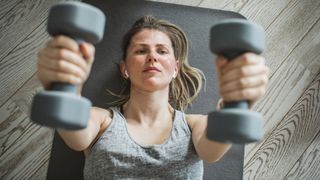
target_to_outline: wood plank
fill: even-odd
[[[10,11],[2,18],[0,20],[0,41],[6,43],[0,43],[0,47],[1,51],[0,56],[0,62],[4,61],[4,57],[5,57],[28,36],[33,33],[34,29],[44,22],[47,18],[48,14],[48,9],[55,3],[60,1],[58,0],[52,0],[48,1],[44,0],[31,0],[27,1],[21,1]]]
[[[0,1],[0,19],[6,18],[3,16],[5,16],[16,7],[21,0],[14,0],[6,1],[2,0],[4,1]]]
[[[288,5],[271,24],[266,31],[266,46],[267,48],[265,54],[267,64],[270,66],[272,73],[276,71],[283,62],[283,61],[299,43],[303,37],[307,34],[310,29],[320,17],[320,0],[306,0],[302,1],[298,0],[292,0]]]
[[[49,165],[49,159],[41,166],[43,167],[39,167],[41,168],[33,174],[30,178],[31,179],[41,180],[45,180],[47,176],[47,173]]]
[[[288,111],[295,103],[298,99],[299,95],[303,93],[308,85],[320,70],[320,34],[318,33],[320,28],[320,19],[314,26],[313,26],[309,32],[289,56],[285,59],[283,63],[270,79],[269,86],[266,94],[257,104],[254,109],[257,111],[262,113],[264,117],[264,125],[265,137],[269,136],[273,129],[282,119]],[[246,153],[245,164],[250,159],[261,144],[251,144],[246,146]]]
[[[319,167],[320,160],[320,131],[319,131],[317,136],[312,143],[299,159],[284,179],[292,180],[299,179],[316,179],[320,177],[320,165]]]
[[[266,29],[271,25],[274,20],[278,18],[278,17],[287,7],[291,0],[283,0],[279,1],[279,0],[251,0],[244,5],[238,12],[246,17],[250,20],[258,23],[263,27]]]
[[[35,74],[19,91],[0,108],[0,113],[2,116],[0,120],[0,140],[1,144],[0,151],[0,156],[1,156],[16,143],[22,138],[28,135],[27,130],[32,127],[29,117],[30,111],[30,107],[33,95],[37,92],[43,89],[40,84]]]
[[[28,179],[42,167],[46,162],[49,158],[49,154],[52,142],[52,133],[48,129],[42,128],[37,127],[36,129],[34,124],[29,130],[33,132],[26,137],[25,137],[18,142],[13,145],[15,146],[0,157],[0,164],[1,170],[0,179]]]
[[[292,168],[299,158],[311,144],[316,136],[320,129],[320,70],[317,76],[307,90],[279,124],[273,131],[270,136],[262,142],[262,145],[252,158],[247,162],[244,168],[244,179],[283,179]]]
[[[214,9],[225,10],[238,12],[242,7],[246,5],[249,1],[237,0],[226,0],[222,1],[212,0],[191,0],[187,1],[183,0],[147,0],[150,1],[159,2],[176,4],[183,5],[201,7],[205,8]]]
[[[200,2],[202,0],[191,0],[187,1],[183,0],[147,0],[149,1],[160,2],[174,4],[184,5],[191,6],[197,6]]]
[[[52,129],[42,128],[32,123],[29,118],[29,111],[32,97],[36,92],[41,90],[40,84],[35,74],[34,74],[22,88],[0,108],[0,114],[3,115],[0,124],[0,166],[1,168],[0,179],[4,178],[13,179],[34,179],[31,177],[43,177],[39,179],[45,179],[47,169],[51,146],[53,135]]]
[[[247,4],[251,2],[252,1],[244,0],[225,0],[221,1],[215,0],[203,0],[197,4],[199,5],[197,6],[201,7],[213,9],[216,9],[230,11],[239,12],[241,8],[247,6]]]
[[[5,96],[0,96],[0,106],[4,104],[36,71],[36,64],[37,54],[39,50],[44,44],[47,40],[49,36],[47,34],[45,30],[46,25],[47,24],[43,23],[31,34],[22,42],[9,53],[0,63],[0,94],[5,94]]]
[[[45,166],[49,160],[50,156],[52,141],[47,141],[47,134],[44,133],[33,139],[39,141],[34,143],[34,149],[31,149],[28,145],[29,150],[34,150],[34,152],[33,152],[28,155],[26,155],[24,159],[18,163],[12,171],[9,176],[5,177],[11,179],[33,179],[34,176],[37,175],[37,172],[41,172],[43,174],[39,174],[40,178],[37,179],[44,179],[46,176],[46,171],[47,170],[43,171],[43,166]]]

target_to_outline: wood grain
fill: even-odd
[[[3,0],[1,1],[0,2],[0,19],[6,18],[5,17],[6,15],[16,7],[17,7],[17,4],[20,3],[21,0],[13,0],[7,1]]]
[[[1,49],[0,58],[0,62],[4,61],[4,57],[5,57],[28,36],[31,34],[36,34],[32,32],[41,24],[44,23],[45,19],[47,18],[48,12],[49,7],[55,3],[60,1],[56,0],[49,0],[51,1],[43,0],[30,0],[26,1],[19,1],[13,9],[6,13],[4,17],[0,19],[0,41],[6,43],[0,43],[0,51]]]
[[[320,1],[316,0],[306,0],[302,1],[298,0],[292,0],[288,5],[281,13],[278,18],[275,19],[266,31],[266,45],[267,49],[265,55],[267,64],[270,66],[272,73],[275,72],[291,52],[299,43],[304,37],[319,18],[320,16]]]
[[[1,73],[0,80],[1,84],[0,85],[0,93],[6,96],[0,96],[0,106],[2,105],[35,73],[36,69],[36,65],[37,53],[49,37],[45,30],[46,25],[47,24],[43,23],[35,29],[33,34],[31,34],[22,42],[18,46],[13,48],[11,52],[0,62],[0,75]]]
[[[260,25],[266,29],[277,19],[288,6],[291,1],[292,0],[280,0],[282,1],[276,0],[262,0],[264,1],[258,0],[249,0],[242,8],[237,11],[238,12],[244,15],[247,19],[255,22],[260,24]]]
[[[302,155],[314,140],[315,137],[320,130],[320,71],[307,90],[297,102],[290,110],[284,118],[273,131],[270,136],[262,142],[262,146],[256,151],[254,156],[247,162],[244,168],[244,179],[283,179]],[[317,167],[318,171],[320,167]]]
[[[30,121],[29,117],[29,113],[31,101],[34,94],[42,89],[36,75],[33,75],[26,83],[23,87],[18,90],[12,98],[7,101],[5,105],[0,108],[0,114],[4,115],[0,123],[0,129],[3,129],[0,133],[0,140],[1,144],[0,153],[0,166],[1,168],[0,179],[34,179],[31,177],[36,177],[36,179],[44,179],[47,170],[49,157],[50,157],[51,144],[53,136],[53,131],[49,129],[37,126]]]
[[[308,85],[320,70],[320,37],[319,33],[320,25],[320,19],[317,22],[303,39],[287,58],[283,60],[281,65],[270,79],[269,86],[266,94],[263,99],[260,100],[255,107],[257,111],[262,113],[264,117],[264,125],[265,137],[269,136],[272,131],[283,118],[291,107],[295,104],[299,97],[306,89]],[[246,146],[246,154],[245,163],[247,162],[259,147],[262,144],[251,144]]]
[[[192,6],[196,6],[202,1],[200,0],[193,0],[189,1],[181,0],[148,0],[151,1],[158,2],[169,3],[176,4],[185,5]]]
[[[215,9],[217,9],[231,11],[239,12],[241,8],[247,6],[247,4],[251,2],[252,1],[246,0],[229,0],[219,1],[205,0],[201,0],[201,2],[197,5],[200,7]]]
[[[308,148],[298,160],[296,163],[284,179],[292,180],[299,179],[304,179],[309,180],[318,179],[320,176],[319,166],[320,160],[320,133],[319,131],[316,137]]]
[[[213,0],[152,0],[154,1],[235,11],[260,24],[266,29],[267,37],[267,49],[264,54],[272,71],[268,91],[264,98],[257,103],[254,109],[262,113],[265,119],[265,139],[260,143],[247,146],[246,151],[244,179],[317,179],[320,175],[320,131],[319,127],[320,85],[319,75],[320,71],[320,1],[316,0],[227,0],[223,1]],[[27,1],[19,0],[6,1],[2,0],[0,5],[0,65],[0,179],[45,179],[50,151],[53,131],[49,129],[40,127],[30,122],[29,111],[32,97],[38,91],[42,89],[35,75],[36,70],[35,65],[36,53],[48,38],[45,26],[48,10],[51,5],[62,0],[31,0]]]

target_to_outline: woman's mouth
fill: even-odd
[[[143,72],[161,72],[158,68],[154,67],[148,67],[144,69]]]

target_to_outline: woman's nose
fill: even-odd
[[[156,53],[151,52],[148,54],[147,61],[150,62],[157,62],[158,61],[158,57],[154,54]]]

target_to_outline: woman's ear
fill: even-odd
[[[122,60],[120,63],[120,69],[122,76],[126,79],[130,78],[129,77],[128,72],[127,73],[125,62]]]
[[[173,73],[173,78],[176,78],[180,69],[180,61],[178,60],[176,60],[176,64],[174,74]]]

